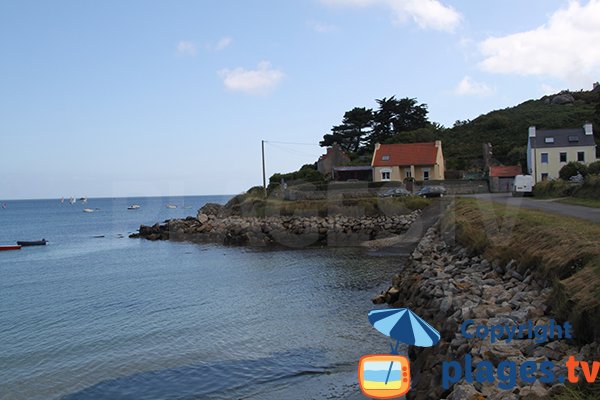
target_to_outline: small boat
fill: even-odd
[[[88,197],[82,197],[78,200],[84,204],[86,204],[88,199],[86,198]]]
[[[70,204],[75,204],[77,200],[73,197],[71,197],[69,201]]]
[[[191,206],[184,206],[183,209],[190,209],[193,207]]]
[[[95,211],[96,210],[94,210],[90,208],[85,208],[84,207],[83,212],[87,213],[91,213]]]
[[[177,207],[177,206],[172,204],[168,204],[167,203],[166,208],[172,209],[176,209]]]
[[[6,209],[7,207],[7,203],[2,203],[2,209]]]
[[[64,197],[61,197],[60,202],[62,205],[64,202]]]
[[[17,241],[17,245],[25,247],[26,246],[38,246],[45,245],[49,242],[47,240],[43,239],[42,240],[34,241]]]
[[[128,207],[128,210],[136,210],[141,208],[141,206],[137,204],[133,204]]]
[[[0,251],[17,250],[21,249],[23,247],[20,245],[0,245]]]

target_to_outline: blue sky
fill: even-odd
[[[262,182],[259,140],[310,143],[314,146],[267,144],[267,174],[294,170],[304,163],[315,161],[322,149],[315,145],[332,126],[339,123],[344,112],[356,106],[375,107],[375,99],[390,96],[413,97],[429,105],[429,119],[450,127],[456,119],[471,119],[494,109],[503,108],[562,89],[590,89],[600,72],[600,0],[586,1],[546,0],[461,1],[413,0],[203,1],[0,1],[0,199],[152,195],[211,194],[235,194]]]

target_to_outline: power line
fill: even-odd
[[[304,143],[292,142],[274,141],[264,141],[265,143],[272,144],[274,143],[279,144],[299,145],[314,146],[322,147],[318,144],[312,143]]]
[[[268,144],[272,147],[284,152],[298,156],[307,157],[314,157],[318,158],[321,154],[317,155],[318,154],[304,152],[292,149],[286,148],[282,146],[276,145],[271,142],[264,142]]]

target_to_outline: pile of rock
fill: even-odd
[[[403,274],[395,277],[390,288],[373,299],[376,304],[387,303],[397,307],[408,307],[424,318],[440,331],[442,339],[436,346],[429,348],[410,347],[409,352],[415,376],[409,398],[422,399],[522,399],[546,398],[563,390],[565,385],[558,383],[548,386],[537,381],[532,385],[517,381],[517,385],[513,391],[499,390],[497,382],[490,384],[469,383],[462,381],[447,390],[442,389],[442,362],[453,360],[463,363],[464,357],[468,354],[472,357],[473,365],[483,360],[490,360],[496,368],[501,360],[515,361],[518,366],[527,361],[552,361],[555,367],[553,372],[555,376],[566,376],[565,361],[573,354],[577,360],[596,360],[598,353],[598,345],[593,343],[577,349],[572,341],[558,340],[542,344],[534,343],[533,339],[521,339],[510,342],[500,341],[493,344],[489,339],[465,338],[460,331],[460,326],[464,320],[473,320],[476,325],[522,324],[530,320],[536,325],[547,325],[552,317],[547,302],[551,289],[542,281],[534,277],[530,272],[520,273],[516,262],[512,261],[505,265],[487,260],[479,256],[470,257],[464,248],[447,245],[433,227],[426,234],[406,263]]]
[[[218,243],[229,245],[248,245],[255,246],[280,245],[299,247],[314,245],[354,245],[366,241],[387,237],[405,232],[417,218],[420,212],[416,211],[406,215],[363,217],[330,216],[326,217],[296,217],[282,216],[266,217],[228,216],[224,217],[206,213],[207,209],[203,208],[198,213],[196,218],[191,217],[181,220],[169,220],[164,223],[151,226],[141,225],[138,232],[129,237],[153,240],[169,240]]]

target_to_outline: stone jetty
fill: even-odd
[[[210,204],[200,209],[196,217],[168,220],[161,224],[155,224],[151,226],[141,225],[138,232],[129,236],[133,238],[142,238],[150,240],[167,240],[216,243],[228,245],[239,245],[260,246],[281,245],[293,247],[304,247],[314,245],[336,245],[340,246],[357,245],[365,241],[383,238],[404,233],[419,216],[420,211],[414,211],[406,215],[374,216],[363,216],[357,217],[339,215],[323,217],[309,216],[273,216],[263,217],[228,215],[218,205]]]

